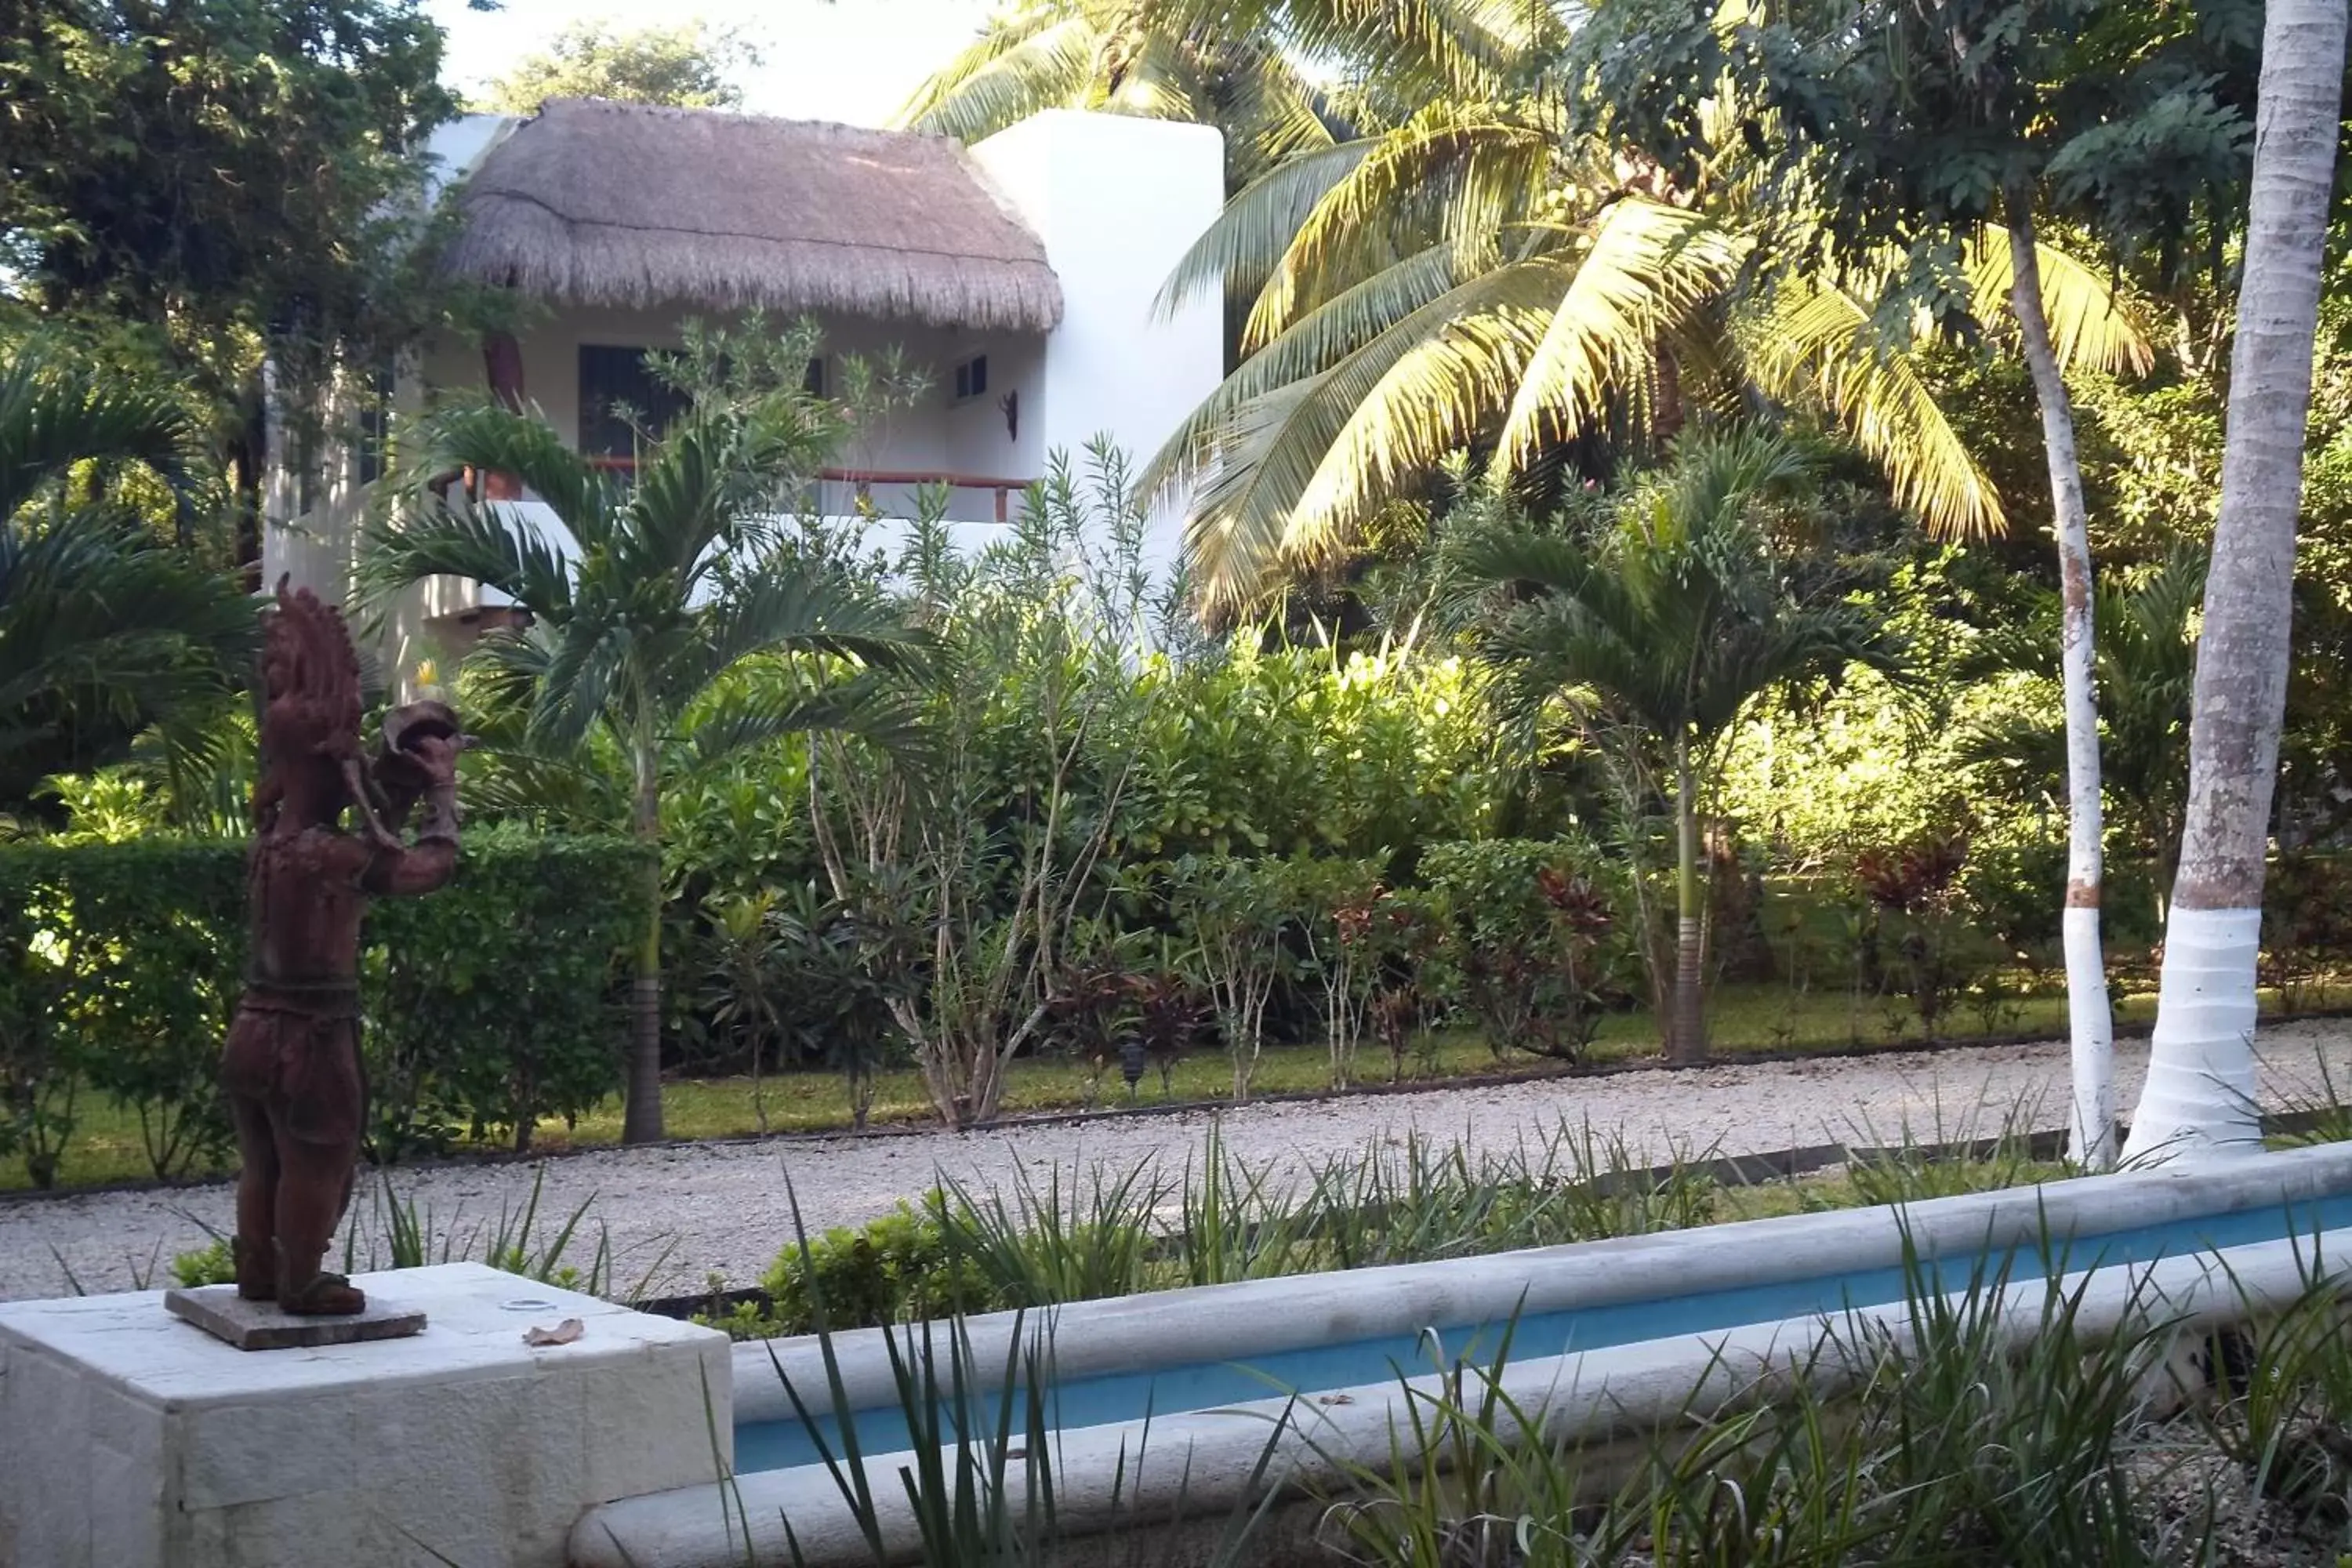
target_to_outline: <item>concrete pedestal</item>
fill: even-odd
[[[716,1331],[644,1314],[470,1263],[362,1277],[362,1288],[426,1312],[430,1326],[415,1338],[276,1352],[243,1352],[165,1312],[161,1291],[0,1305],[0,1568],[320,1568],[320,1564],[561,1568],[567,1531],[585,1508],[624,1497],[715,1480],[733,1458],[729,1342]],[[580,1318],[583,1332],[566,1345],[530,1347],[525,1333]]]

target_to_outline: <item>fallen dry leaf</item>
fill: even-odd
[[[535,1347],[556,1346],[571,1343],[580,1339],[585,1331],[582,1320],[570,1317],[552,1329],[535,1327],[529,1330],[523,1337],[527,1345]]]
[[[1346,1405],[1354,1404],[1354,1396],[1345,1394],[1327,1394],[1317,1396],[1317,1403],[1326,1405]]]

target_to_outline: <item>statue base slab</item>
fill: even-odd
[[[562,1566],[570,1531],[587,1509],[628,1496],[716,1481],[731,1466],[733,1410],[730,1343],[719,1331],[646,1314],[473,1263],[362,1276],[355,1284],[430,1321],[424,1331],[404,1338],[247,1353],[163,1310],[164,1291],[0,1304],[0,1568],[318,1568],[319,1563]],[[527,1343],[530,1330],[552,1330],[577,1318],[580,1331],[559,1345]]]
[[[245,1352],[310,1348],[404,1338],[421,1333],[426,1326],[426,1313],[404,1305],[382,1302],[371,1290],[367,1309],[362,1313],[338,1316],[300,1316],[284,1312],[273,1303],[249,1300],[239,1296],[233,1285],[165,1290],[163,1306],[173,1315]]]

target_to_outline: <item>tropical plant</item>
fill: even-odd
[[[142,731],[157,727],[174,767],[201,761],[253,646],[257,624],[251,606],[232,581],[156,538],[115,502],[121,485],[136,470],[168,487],[180,507],[193,506],[198,437],[173,397],[31,346],[0,363],[0,811],[22,810],[44,777],[124,760]]]
[[[968,560],[951,546],[942,490],[925,493],[898,564],[914,610],[958,678],[933,690],[926,711],[928,762],[919,776],[840,735],[815,749],[810,810],[822,864],[837,897],[874,898],[868,930],[889,937],[868,948],[877,978],[912,977],[889,997],[893,1019],[910,1044],[934,1110],[951,1126],[967,1127],[996,1116],[1013,1058],[1035,1045],[1051,1019],[1059,963],[1094,885],[1132,769],[1132,748],[1106,717],[1124,690],[1142,521],[1115,450],[1097,442],[1083,477],[1058,452],[1050,456],[1048,477],[1026,496],[1013,537]]]
[[[1591,845],[1566,838],[1546,841],[1492,839],[1429,846],[1419,871],[1441,915],[1427,964],[1412,978],[1423,991],[1441,994],[1475,1016],[1498,1058],[1512,1049],[1575,1061],[1596,1035],[1605,1005],[1619,993],[1624,970],[1637,946],[1619,867],[1606,863]]]
[[[2313,354],[2336,158],[2347,16],[2345,0],[2275,0],[2264,7],[2260,115],[2231,384],[2222,492],[2195,679],[2187,818],[2168,920],[2158,1018],[2146,1085],[2125,1153],[2139,1158],[2192,1144],[2258,1143],[2253,1055],[2256,963],[2268,833],[2291,652],[2291,600]]]
[[[1290,159],[1235,195],[1168,280],[1171,300],[1217,288],[1248,306],[1244,362],[1153,458],[1147,484],[1192,486],[1187,546],[1198,591],[1219,607],[1252,601],[1276,576],[1340,557],[1381,509],[1426,479],[1448,453],[1475,447],[1495,477],[1549,472],[1561,455],[1591,465],[1674,431],[1693,407],[1733,407],[1755,394],[1830,412],[1888,473],[1898,499],[1948,534],[1994,532],[2004,521],[2001,502],[1911,356],[1885,341],[1880,316],[1897,269],[1884,257],[1817,267],[1777,235],[1794,197],[1757,188],[1740,118],[1728,101],[1701,115],[1706,145],[1688,180],[1673,179],[1580,123],[1564,35],[1549,20],[1524,28],[1483,96],[1439,95],[1386,131]],[[2041,280],[2067,363],[2138,368],[2147,350],[2095,268],[2040,247]],[[2017,257],[1997,228],[1972,231],[1955,297],[1971,327],[1999,321]]]
[[[1712,152],[1689,128],[1709,105],[1734,99],[1759,129],[1751,142],[1777,205],[1807,216],[1782,232],[1798,255],[1840,268],[1885,259],[1889,310],[1947,316],[1960,250],[1998,221],[2011,256],[2007,300],[2038,408],[2063,611],[2059,657],[2068,751],[2069,865],[2062,919],[2076,1086],[2073,1121],[2080,1157],[2094,1168],[2112,1162],[2112,1020],[2102,955],[2103,809],[2094,670],[2093,569],[2077,426],[2064,374],[2066,326],[2043,281],[2043,233],[2072,223],[2126,253],[2153,252],[2177,279],[2200,212],[2218,206],[2241,181],[2251,83],[2243,68],[2250,7],[2218,0],[2194,26],[2176,26],[2159,7],[2114,7],[2095,0],[1946,0],[1928,10],[1894,0],[1798,4],[1726,17],[1720,31],[1681,26],[1670,41],[1646,31],[1660,8],[1631,0],[1596,30],[1596,97],[1615,126],[1674,171],[1689,170]],[[1884,39],[1885,48],[1855,49],[1857,35]]]
[[[841,729],[901,746],[913,741],[905,704],[881,673],[919,664],[925,641],[872,591],[801,552],[765,503],[793,479],[812,477],[845,432],[835,406],[795,390],[699,389],[666,431],[646,436],[634,474],[625,479],[573,453],[544,420],[484,402],[452,405],[425,420],[397,515],[370,527],[359,572],[362,593],[373,604],[436,574],[471,579],[507,595],[531,617],[528,627],[488,635],[474,654],[489,689],[524,715],[521,747],[562,759],[598,735],[625,760],[630,784],[630,830],[644,842],[659,843],[665,767],[708,768],[791,734]],[[635,964],[625,1142],[660,1138],[662,874],[655,866],[645,891],[644,932]],[[472,477],[513,475],[535,500],[525,503],[489,499]]]
[[[2197,648],[2198,614],[2207,567],[2207,552],[2179,544],[2165,558],[2137,573],[2107,574],[2096,587],[2093,621],[2100,631],[2094,660],[2101,716],[2101,776],[2132,848],[2155,863],[2158,921],[2168,891],[2186,798],[2189,711]],[[2011,706],[1989,718],[1964,752],[1969,761],[2000,765],[2016,789],[2062,795],[2067,759],[2062,714]],[[2050,630],[2060,618],[2054,595],[2041,617],[2024,626],[2000,627],[1983,640],[1991,664],[2021,671],[2044,667]]]
[[[1213,124],[1225,134],[1230,169],[1238,179],[1253,178],[1297,153],[1327,149],[1360,121],[1421,91],[1483,87],[1528,26],[1525,9],[1492,0],[1469,0],[1439,7],[1332,5],[1328,0],[1024,0],[994,14],[975,39],[919,87],[897,116],[899,124],[973,142],[1048,109],[1066,108]],[[1323,87],[1301,61],[1314,57],[1350,60],[1365,88]]]
[[[1705,1055],[1699,800],[1722,744],[1753,700],[1774,690],[1838,680],[1854,665],[1892,676],[1903,668],[1899,647],[1859,608],[1818,595],[1800,596],[1763,510],[1805,485],[1808,461],[1787,438],[1751,428],[1686,436],[1667,468],[1628,492],[1590,539],[1501,532],[1465,545],[1462,566],[1468,578],[1509,589],[1484,632],[1488,656],[1516,673],[1523,700],[1563,700],[1579,725],[1619,759],[1643,798],[1666,794],[1674,804],[1678,918],[1667,1038],[1675,1060],[1696,1060]]]
[[[1234,1101],[1246,1101],[1263,1047],[1265,1014],[1276,984],[1289,967],[1284,936],[1297,916],[1290,866],[1278,860],[1222,857],[1186,857],[1168,867],[1168,908],[1186,944],[1185,965],[1212,1001],[1216,1023],[1232,1062]]]

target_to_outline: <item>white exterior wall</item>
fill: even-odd
[[[1046,340],[1043,406],[1032,412],[1024,395],[1023,432],[1036,415],[1044,449],[1064,451],[1076,462],[1097,434],[1108,435],[1139,468],[1223,378],[1223,314],[1216,299],[1195,299],[1164,318],[1154,307],[1160,291],[1183,253],[1219,214],[1224,198],[1222,134],[1212,127],[1123,116],[1051,110],[973,146],[973,155],[1042,239],[1065,294],[1065,320]],[[1157,514],[1145,548],[1155,569],[1174,561],[1181,539],[1181,508],[1171,505]]]

